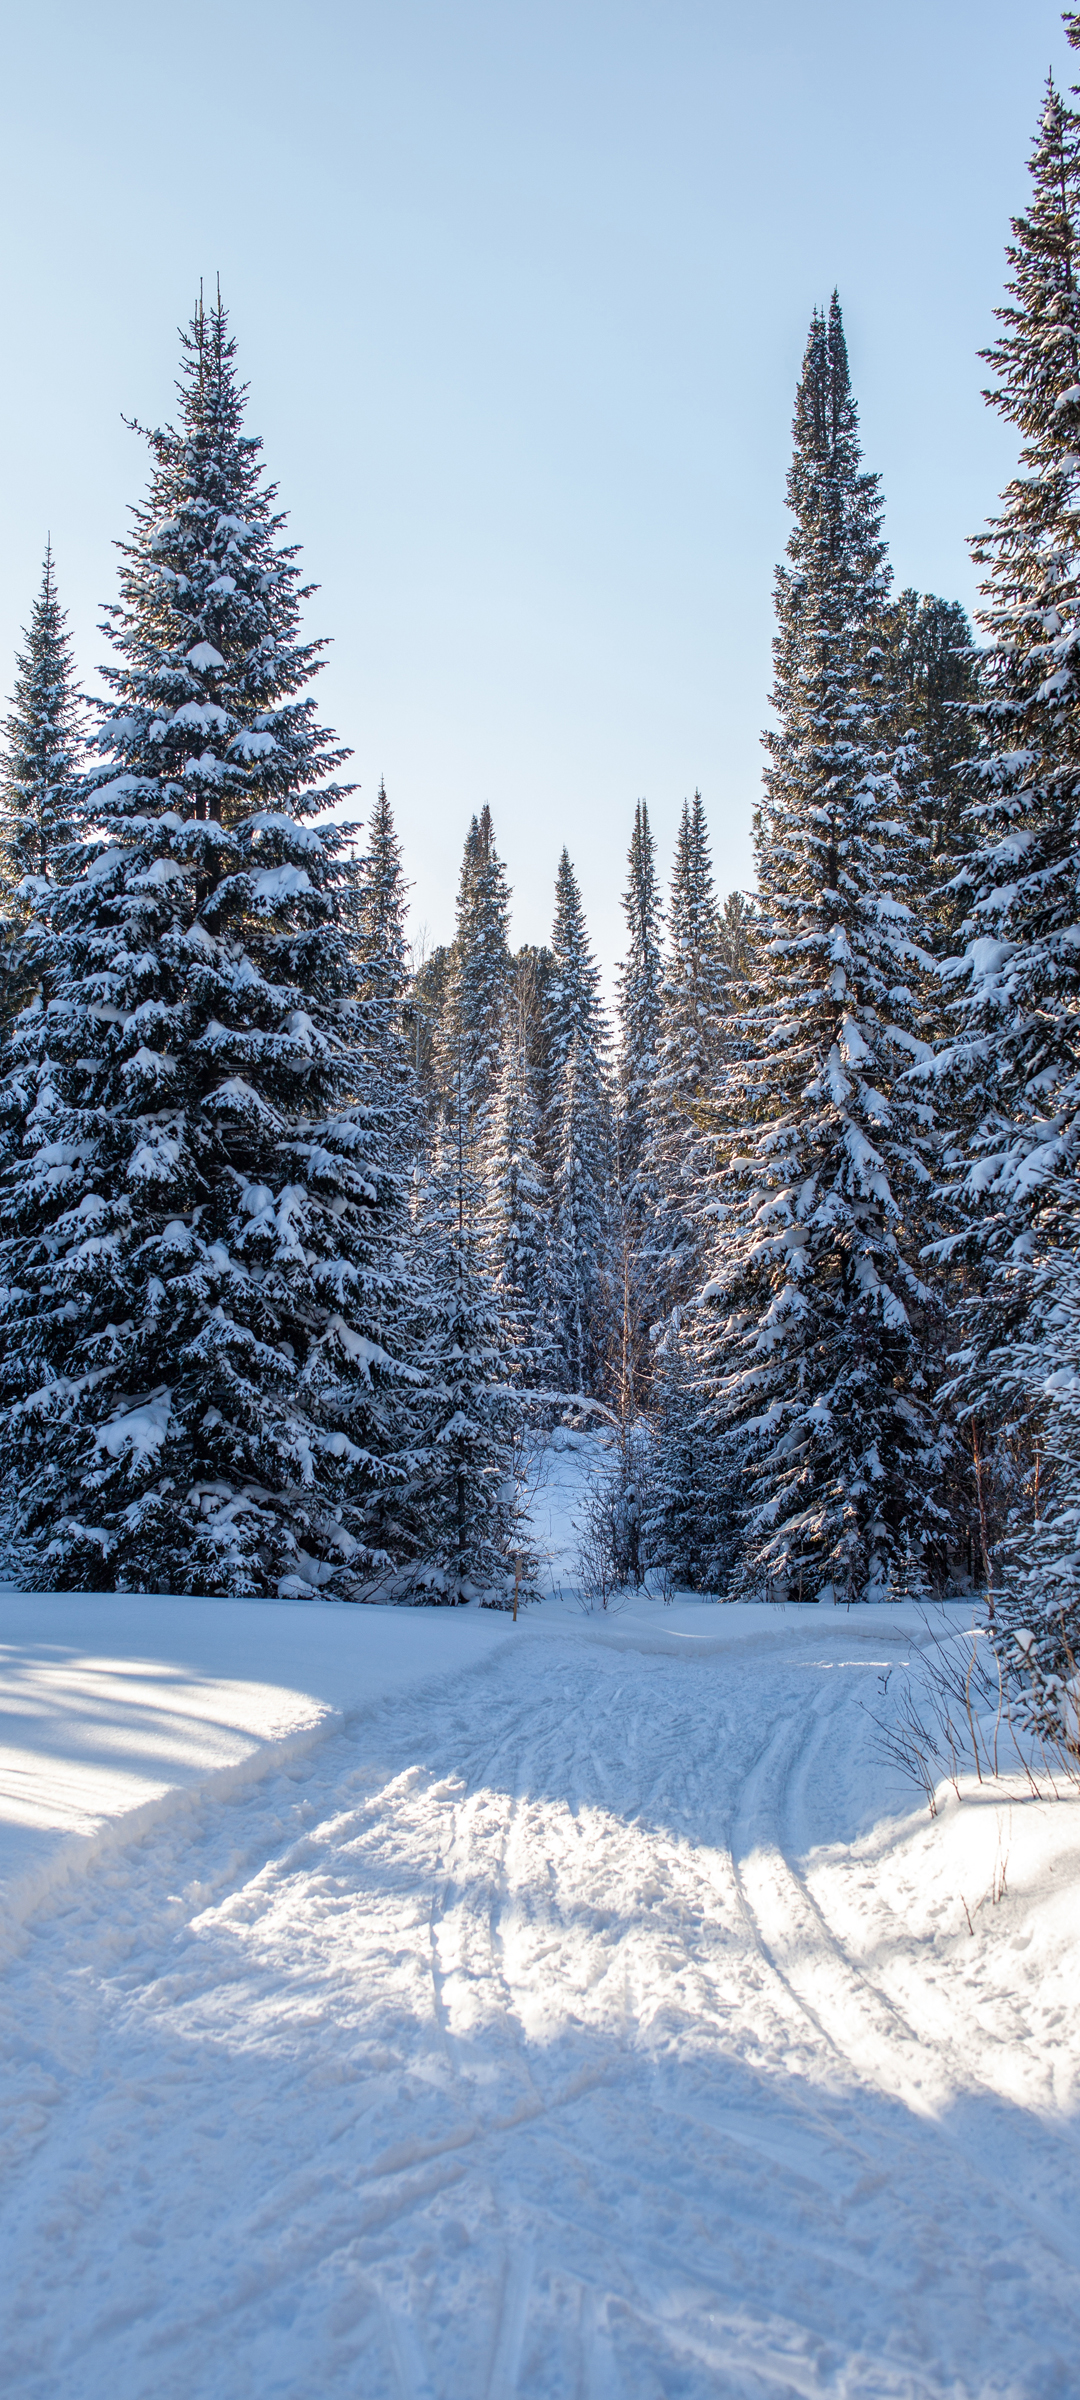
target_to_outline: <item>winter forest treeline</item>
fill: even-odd
[[[122,542],[102,701],[82,697],[50,550],[19,658],[2,762],[2,1465],[8,1570],[29,1585],[504,1602],[533,1571],[521,1516],[523,1444],[559,1419],[616,1426],[603,1506],[612,1571],[740,1598],[864,1600],[983,1591],[1042,1712],[1060,1720],[1074,1676],[1080,1553],[1080,689],[1080,117],[1051,83],[1038,126],[1028,213],[1015,221],[988,400],[1017,431],[1021,466],[974,546],[984,581],[977,631],[955,601],[891,588],[879,479],[863,465],[839,300],[813,316],[795,403],[788,552],[776,575],[775,673],[751,895],[717,893],[701,795],[687,800],[665,889],[644,800],[628,828],[625,954],[609,1023],[571,857],[558,860],[549,944],[514,950],[498,829],[485,806],[466,835],[452,944],[410,957],[406,875],[386,791],[351,825],[345,753],[317,716],[321,645],[300,633],[307,588],[252,434],[221,298],[184,335],[176,424],[147,435],[151,481]]]

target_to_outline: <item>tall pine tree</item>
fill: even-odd
[[[756,986],[744,1025],[745,1055],[727,1068],[725,1161],[716,1196],[721,1220],[711,1279],[696,1317],[699,1405],[717,1447],[711,1511],[719,1529],[737,1504],[743,1521],[742,1590],[794,1598],[879,1599],[925,1579],[928,1548],[935,1536],[936,1430],[926,1391],[917,1321],[930,1300],[912,1250],[911,1220],[928,1173],[926,1111],[904,1078],[919,1050],[912,987],[922,956],[906,893],[912,870],[911,812],[892,759],[882,693],[880,623],[888,583],[877,478],[863,471],[840,309],[835,296],[827,320],[814,316],[797,401],[788,495],[794,523],[777,583],[776,730],[767,737],[770,761],[756,833],[761,917]]]
[[[551,1342],[546,1323],[546,1282],[548,1194],[539,1161],[540,1116],[529,1053],[527,1020],[520,1005],[511,1005],[504,1020],[502,1065],[481,1160],[483,1245],[503,1325],[512,1376],[517,1385],[535,1389],[549,1382],[552,1374]]]
[[[98,830],[52,904],[52,1092],[24,1122],[21,1151],[3,1185],[3,1451],[10,1478],[12,1562],[30,1584],[235,1592],[359,1589],[379,1556],[368,1519],[372,1501],[408,1474],[397,1331],[408,1303],[398,1243],[405,1197],[387,1163],[379,1110],[366,1102],[367,1027],[353,994],[351,877],[343,828],[313,822],[340,794],[330,779],[344,755],[318,724],[308,688],[322,646],[299,638],[299,574],[244,414],[221,300],[184,336],[178,424],[149,435],[152,482],[122,549],[121,602],[108,613],[113,655],[90,812]]]
[[[46,547],[41,583],[17,661],[11,710],[4,726],[4,745],[0,760],[0,878],[9,891],[26,878],[51,878],[73,838],[84,711],[75,680],[72,645],[65,612],[59,604],[51,542]]]
[[[611,1153],[611,1112],[607,1076],[608,1033],[599,993],[599,974],[589,942],[578,884],[565,847],[558,868],[551,949],[553,964],[546,995],[545,1030],[551,1087],[542,1139],[551,1192],[549,1263],[550,1317],[564,1388],[575,1393],[594,1393],[602,1380],[610,1333],[610,1293],[605,1277],[605,1241]]]
[[[657,878],[655,845],[645,801],[637,802],[628,859],[628,883],[622,899],[628,934],[628,953],[618,971],[619,1038],[616,1129],[617,1168],[609,1237],[614,1305],[619,1320],[617,1394],[621,1414],[628,1420],[636,1416],[647,1395],[651,1365],[650,1331],[655,1312],[652,1273],[652,1234],[660,1195],[652,1144],[658,1063],[661,1042],[663,966],[662,945],[663,911]]]
[[[1080,1656],[1080,1488],[1074,1439],[1080,1315],[1080,946],[1080,225],[1080,120],[1050,82],[1032,157],[1030,204],[1014,222],[1000,337],[986,355],[996,379],[987,399],[1020,436],[1020,466],[995,517],[973,547],[985,571],[980,618],[988,643],[982,671],[981,746],[975,763],[974,850],[968,865],[964,956],[954,964],[960,1026],[938,1065],[957,1099],[959,1235],[976,1283],[955,1385],[955,1405],[984,1439],[1005,1427],[1003,1596],[998,1619],[1028,1636],[1025,1654],[1043,1706],[1064,1690]],[[1080,20],[1066,19],[1075,46]]]
[[[384,784],[380,785],[368,828],[368,845],[360,860],[356,899],[356,967],[369,1053],[369,1094],[379,1091],[380,1101],[393,1130],[392,1151],[397,1167],[411,1174],[421,1147],[421,1115],[414,1058],[413,1028],[409,1021],[409,957],[405,926],[408,887],[403,872],[401,847]]]
[[[522,1419],[512,1380],[522,1363],[514,1329],[500,1305],[483,1252],[480,1185],[465,1138],[466,1102],[463,1090],[439,1141],[432,1173],[421,1196],[420,1219],[426,1337],[423,1355],[425,1444],[414,1486],[414,1506],[421,1539],[420,1557],[402,1587],[411,1596],[456,1606],[477,1599],[483,1606],[510,1607],[519,1576],[532,1577],[531,1558],[521,1519],[514,1441]]]
[[[0,1039],[9,1032],[12,1019],[47,972],[47,888],[65,858],[74,835],[84,710],[77,688],[66,614],[59,605],[51,543],[46,548],[41,583],[16,663],[15,685],[0,758]],[[38,919],[33,935],[27,939],[32,914]]]
[[[368,827],[368,845],[362,861],[358,900],[358,955],[361,989],[388,1012],[401,1017],[405,1007],[409,975],[408,944],[405,929],[407,900],[401,848],[385,786],[382,781]]]
[[[627,955],[618,972],[618,1005],[620,1036],[618,1068],[618,1132],[620,1179],[628,1194],[632,1193],[643,1164],[651,1126],[651,1111],[661,1038],[662,948],[663,909],[658,886],[655,845],[645,801],[638,801],[628,858],[628,883],[622,899],[628,934]]]
[[[505,868],[496,849],[491,811],[486,805],[470,824],[461,871],[450,995],[450,1015],[446,1032],[448,1104],[453,1111],[463,1107],[466,1146],[482,1144],[490,1123],[501,1062],[501,1031],[510,993],[512,974],[509,944],[510,893]]]
[[[652,1096],[648,1170],[656,1196],[656,1210],[646,1245],[654,1314],[664,1316],[690,1296],[701,1277],[704,1184],[712,1159],[709,1131],[726,1021],[728,976],[714,885],[707,825],[700,791],[685,805],[678,832],[668,912],[667,943],[661,991],[661,1038]]]

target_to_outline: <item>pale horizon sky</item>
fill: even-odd
[[[682,799],[702,787],[721,892],[747,881],[769,684],[772,572],[783,549],[792,403],[811,309],[840,288],[867,463],[882,472],[895,579],[975,604],[967,539],[993,509],[1014,448],[981,397],[1011,215],[1026,204],[1029,154],[1048,68],[1067,86],[1080,67],[1045,0],[912,0],[902,13],[856,0],[780,0],[768,11],[699,0],[314,0],[302,12],[273,0],[195,0],[183,13],[109,0],[92,12],[65,2],[9,19],[2,114],[9,364],[0,404],[6,458],[0,578],[0,686],[6,693],[49,532],[85,682],[106,653],[97,622],[116,589],[115,541],[146,482],[146,451],[122,418],[160,424],[172,414],[178,326],[219,271],[258,432],[316,594],[306,623],[333,640],[319,700],[353,755],[361,817],[384,774],[404,845],[416,929],[448,939],[468,817],[487,801],[514,888],[514,940],[546,938],[559,849],[570,848],[606,977],[622,947],[621,893],[635,800],[648,798],[665,876]]]

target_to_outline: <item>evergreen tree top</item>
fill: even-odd
[[[382,779],[368,830],[368,847],[361,863],[359,898],[359,951],[364,985],[374,999],[396,1008],[402,1007],[408,980],[408,948],[405,930],[406,895],[408,888],[404,876],[401,848],[385,786]]]
[[[1052,449],[1060,450],[1063,414],[1075,424],[1080,395],[1072,396],[1080,371],[1080,293],[1078,286],[1076,200],[1080,123],[1049,77],[1030,169],[1034,189],[1028,209],[1011,220],[1014,238],[1005,251],[1011,273],[1006,287],[1009,297],[996,312],[1004,332],[982,355],[999,379],[985,394],[987,401],[1020,428],[1032,450],[1032,465],[1048,435]]]
[[[885,547],[880,538],[881,499],[879,477],[862,468],[857,409],[851,387],[848,353],[838,295],[834,290],[827,317],[814,310],[795,407],[793,453],[786,492],[794,520],[786,552],[796,572],[811,563],[819,571],[823,544],[835,574],[850,574],[849,536],[856,525],[861,533],[860,566],[870,574],[885,563]]]
[[[1080,487],[1080,122],[1049,79],[1031,162],[1032,194],[1027,212],[1012,219],[1007,298],[997,312],[1001,337],[982,354],[997,376],[984,397],[1021,434],[1021,467],[1006,489],[1003,508],[972,545],[976,561],[989,570],[980,616],[993,645],[985,679],[991,718],[1025,713],[1034,703],[1054,718],[1069,712],[1074,693],[1075,612],[1080,594],[1077,524]]]
[[[632,972],[637,962],[650,960],[656,953],[663,917],[656,871],[656,847],[650,824],[647,803],[640,799],[636,804],[634,824],[628,857],[628,882],[622,901],[630,939],[630,959],[623,973]]]
[[[1012,220],[1007,297],[998,314],[1002,333],[985,355],[997,378],[986,398],[1021,434],[1020,467],[1004,491],[1001,509],[971,547],[986,571],[979,619],[989,639],[981,664],[974,851],[965,868],[967,954],[950,966],[959,986],[960,1033],[938,1064],[963,1085],[971,1146],[967,1188],[978,1197],[977,1238],[1006,1254],[1033,1212],[1053,1210],[1055,1187],[1075,1176],[1080,1136],[1080,1044],[1078,1040],[1076,934],[1080,900],[1080,360],[1080,119],[1049,80],[1031,158],[1032,193],[1026,211]]]
[[[706,959],[715,964],[718,939],[718,916],[706,816],[700,790],[695,790],[693,804],[685,802],[676,839],[668,920],[671,961],[669,972],[688,971],[700,979]]]
[[[451,1107],[463,1106],[468,1139],[483,1137],[498,1077],[500,1032],[512,976],[509,946],[510,893],[505,867],[496,850],[491,810],[486,806],[470,823],[460,872],[452,977],[452,1025],[448,1030],[455,1058],[444,1078]]]
[[[27,876],[49,877],[72,836],[75,780],[82,725],[82,702],[75,685],[72,647],[65,611],[60,607],[50,538],[47,543],[40,585],[17,659],[11,711],[4,724],[4,750],[0,762],[0,878],[12,887]]]
[[[460,960],[466,960],[480,943],[489,954],[497,952],[501,962],[508,960],[510,893],[505,867],[496,849],[491,811],[486,804],[478,816],[473,816],[466,839],[460,875],[456,915],[456,944]]]
[[[879,478],[863,469],[858,424],[839,299],[834,291],[827,317],[814,311],[797,394],[787,495],[793,519],[784,563],[777,569],[775,597],[778,630],[773,645],[776,676],[773,699],[785,732],[765,736],[775,762],[795,713],[816,723],[813,738],[833,744],[833,758],[822,762],[826,776],[846,772],[843,751],[853,698],[852,671],[862,678],[867,660],[854,658],[850,637],[855,626],[876,632],[891,579],[881,530],[882,508]]]
[[[263,481],[261,440],[244,431],[245,388],[236,381],[235,348],[220,294],[210,311],[201,302],[182,342],[177,424],[143,432],[152,456],[148,497],[133,509],[133,534],[121,543],[121,600],[108,610],[104,629],[120,661],[102,671],[112,695],[96,740],[105,761],[94,779],[100,794],[108,787],[110,809],[132,812],[165,806],[183,817],[228,823],[259,808],[309,817],[345,796],[329,779],[347,755],[317,723],[313,700],[300,696],[321,665],[325,642],[300,639],[300,609],[316,587],[300,584],[297,547],[281,540],[285,519],[274,507],[276,487]]]
[[[788,499],[795,516],[784,564],[777,569],[774,705],[780,725],[766,734],[765,798],[756,826],[759,876],[773,922],[768,937],[816,947],[823,959],[838,938],[837,923],[861,923],[868,955],[880,955],[886,916],[894,949],[903,911],[895,905],[911,867],[890,746],[890,696],[884,682],[883,614],[890,580],[882,529],[879,478],[863,470],[840,308],[835,294],[827,319],[814,312],[797,398]],[[884,918],[878,900],[882,885],[892,896]],[[875,973],[878,999],[887,990]]]
[[[560,857],[556,880],[556,900],[550,949],[557,968],[565,976],[573,974],[589,989],[598,988],[599,972],[592,958],[580,890],[568,851],[564,845]]]
[[[662,1040],[656,1106],[659,1119],[672,1117],[680,1124],[687,1109],[711,1080],[716,1063],[727,973],[723,956],[706,818],[700,791],[695,791],[693,802],[685,802],[676,839],[667,921],[668,941],[662,977]]]
[[[575,1036],[583,1039],[592,1058],[599,1061],[608,1043],[607,1027],[600,997],[600,973],[591,949],[580,891],[568,851],[562,848],[556,881],[556,900],[551,943],[553,971],[546,998],[550,1067],[555,1076],[566,1062]]]
[[[660,1037],[663,909],[657,880],[655,846],[645,801],[637,802],[628,860],[628,884],[622,900],[629,936],[628,954],[618,970],[619,1013],[621,1028],[620,1078],[624,1097],[623,1165],[635,1164],[645,1137],[648,1101]]]

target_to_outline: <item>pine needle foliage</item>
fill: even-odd
[[[509,1373],[516,1387],[535,1390],[549,1381],[553,1370],[551,1337],[546,1324],[548,1221],[548,1193],[539,1161],[540,1113],[529,1054],[528,1029],[523,1010],[512,1004],[507,1011],[502,1038],[503,1060],[481,1158],[483,1249],[502,1324]]]
[[[663,932],[664,913],[658,884],[655,843],[645,800],[637,803],[628,859],[628,880],[622,903],[627,926],[627,954],[618,971],[618,1007],[620,1038],[618,1069],[618,1130],[620,1181],[628,1194],[632,1194],[643,1164],[651,1127],[651,1114],[662,1032]],[[643,1193],[637,1203],[639,1209],[647,1204]]]
[[[599,992],[599,972],[591,949],[579,887],[566,849],[560,857],[551,947],[553,967],[545,996],[545,1031],[550,1093],[543,1132],[544,1158],[551,1189],[548,1314],[564,1389],[572,1393],[594,1393],[602,1378],[609,1331],[609,1293],[605,1278],[605,1240],[608,1217],[607,1188],[611,1165],[611,1109],[607,1073],[608,1030]]]
[[[470,1148],[483,1143],[490,1122],[501,1062],[501,1033],[510,994],[512,974],[509,946],[510,893],[505,867],[496,849],[491,811],[486,805],[470,824],[461,869],[450,994],[450,1020],[444,1036],[451,1064],[447,1080],[448,1107],[464,1109],[464,1139]]]
[[[3,727],[4,745],[0,760],[0,880],[9,894],[27,878],[49,879],[55,873],[74,836],[77,807],[77,784],[85,709],[76,685],[72,645],[65,612],[59,602],[51,542],[47,544],[40,585],[17,659],[11,709]]]
[[[972,810],[973,847],[964,876],[964,952],[952,965],[958,1024],[939,1061],[957,1123],[952,1200],[958,1222],[953,1241],[974,1284],[952,1390],[953,1405],[994,1448],[999,1560],[989,1560],[1001,1630],[1027,1636],[1024,1670],[1043,1709],[1061,1708],[1080,1640],[1080,1496],[1074,1465],[1080,1315],[1075,1192],[1080,1166],[1080,544],[1080,118],[1049,82],[1031,160],[1031,196],[1006,252],[1010,271],[997,340],[985,355],[995,377],[987,400],[1020,436],[1020,463],[997,514],[972,546],[984,573],[980,622],[986,641]],[[1065,20],[1076,47],[1078,19]]]
[[[616,1386],[619,1412],[629,1422],[646,1399],[651,1377],[651,1325],[660,1311],[654,1288],[654,1228],[660,1193],[653,1142],[656,1089],[662,1034],[663,957],[662,944],[664,914],[657,875],[655,845],[645,801],[637,802],[623,903],[628,935],[627,954],[618,972],[619,1038],[616,1119],[617,1174],[609,1246],[618,1325],[617,1358],[607,1380]]]
[[[379,1099],[370,1099],[369,1023],[353,994],[353,886],[348,829],[311,822],[341,794],[328,779],[344,755],[318,724],[307,688],[322,646],[299,639],[299,573],[262,474],[259,441],[245,433],[233,344],[220,301],[184,335],[177,427],[148,435],[153,475],[122,552],[121,601],[107,618],[114,654],[92,785],[93,835],[52,903],[51,1083],[26,1113],[2,1197],[3,1451],[10,1478],[12,1563],[28,1584],[226,1592],[352,1589],[372,1564],[371,1499],[407,1473],[409,1368],[401,1356],[404,1194],[390,1167]]]
[[[1075,936],[1080,903],[1080,121],[1050,84],[1031,161],[1032,195],[1028,211],[1013,221],[1008,299],[999,311],[1001,339],[985,354],[997,377],[987,399],[1021,436],[1021,468],[1004,493],[1002,509],[972,547],[985,571],[981,623],[988,641],[982,676],[981,726],[963,958],[954,967],[961,1031],[942,1056],[939,1072],[958,1089],[969,1139],[962,1200],[973,1216],[977,1246],[1002,1269],[993,1304],[996,1312],[1014,1282],[1011,1262],[1016,1241],[1039,1219],[1054,1225],[1059,1198],[1080,1167],[1080,965]],[[1022,1311],[1024,1270],[1014,1288]]]
[[[412,1598],[452,1605],[478,1600],[482,1606],[511,1607],[516,1577],[531,1581],[530,1551],[520,1523],[515,1445],[521,1414],[511,1383],[518,1357],[485,1262],[481,1226],[481,1191],[464,1137],[466,1102],[462,1091],[451,1126],[445,1129],[421,1204],[422,1254],[425,1261],[425,1448],[414,1494],[422,1547],[407,1584]]]
[[[358,963],[361,992],[391,1016],[403,1021],[409,978],[409,953],[405,926],[408,887],[404,872],[401,847],[384,781],[380,786],[367,829],[367,846],[361,862],[358,896]]]
[[[654,1314],[659,1319],[687,1301],[700,1282],[703,1263],[701,1209],[713,1156],[709,1133],[716,1083],[724,1048],[729,983],[712,868],[707,822],[701,794],[696,790],[693,802],[684,804],[673,863],[662,980],[660,1042],[652,1094],[648,1170],[657,1200],[645,1253]]]
[[[48,975],[47,907],[50,887],[75,838],[85,706],[76,685],[72,646],[66,616],[59,603],[51,541],[46,548],[41,580],[17,660],[11,708],[4,725],[0,767],[0,1040],[10,1033],[12,1021]]]
[[[740,1589],[768,1597],[878,1599],[920,1582],[936,1520],[937,1440],[915,1325],[931,1299],[912,1252],[911,1227],[928,1174],[929,1126],[905,1074],[921,1052],[912,982],[926,961],[908,899],[915,877],[910,813],[893,751],[881,669],[880,624],[888,583],[877,478],[863,471],[840,309],[835,295],[827,317],[814,315],[798,393],[788,494],[793,521],[786,562],[777,572],[775,726],[756,833],[760,918],[755,989],[742,1026],[744,1051],[724,1076],[725,1156],[715,1193],[720,1235],[695,1328],[698,1391],[717,1466],[708,1500],[718,1527],[737,1503],[743,1524]]]

